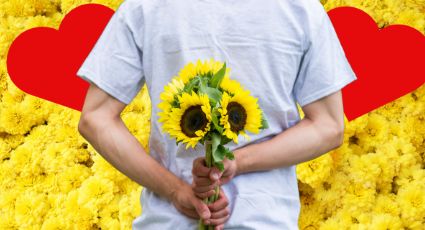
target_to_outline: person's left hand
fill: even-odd
[[[193,162],[192,175],[193,177],[192,188],[196,196],[202,199],[212,196],[214,192],[215,187],[221,185],[228,183],[232,178],[236,176],[237,170],[236,160],[230,160],[226,158],[223,161],[224,167],[224,171],[220,171],[217,167],[208,168],[205,163],[205,157],[198,157]]]

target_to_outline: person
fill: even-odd
[[[77,76],[90,83],[78,127],[80,133],[111,164],[130,178],[144,187],[140,199],[143,211],[131,224],[134,229],[152,230],[163,229],[197,229],[198,217],[207,223],[215,225],[215,229],[298,229],[300,202],[296,174],[296,164],[313,159],[341,145],[343,140],[344,119],[341,89],[357,79],[346,57],[329,17],[318,0],[243,0],[188,0],[182,1],[160,0],[124,0],[113,15],[91,51],[77,72]],[[256,98],[269,124],[269,128],[257,134],[250,134],[251,139],[240,138],[238,144],[232,143],[226,145],[235,153],[235,160],[225,160],[225,172],[204,167],[204,150],[202,145],[187,149],[161,131],[161,125],[158,121],[159,96],[168,82],[188,63],[211,58],[224,62],[231,69],[230,78],[236,80]],[[134,99],[145,82],[152,102],[151,127],[149,142],[150,155],[127,129],[119,114]],[[222,184],[219,201],[205,206],[201,198],[211,194],[211,187]],[[302,120],[297,107],[297,102],[305,115]]]

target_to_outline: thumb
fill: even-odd
[[[209,176],[212,181],[216,181],[221,177],[223,172],[222,172],[216,167],[215,167],[211,168],[211,170]]]
[[[210,218],[211,214],[209,209],[207,205],[202,200],[195,198],[194,199],[194,206],[197,212],[201,219],[205,220]]]

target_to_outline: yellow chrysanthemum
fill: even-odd
[[[189,63],[181,69],[178,75],[178,79],[179,79],[185,84],[190,81],[190,80],[196,76],[212,76],[222,68],[224,63],[217,61],[212,58],[209,59],[202,62],[199,58],[196,63],[197,64],[193,64],[192,62]],[[230,68],[226,67],[225,78],[229,78]]]
[[[203,94],[199,95],[193,92],[192,94],[184,93],[180,96],[178,96],[178,100],[181,108],[172,108],[168,116],[170,118],[163,123],[163,129],[176,139],[179,142],[187,143],[186,149],[190,146],[193,148],[206,133],[210,130],[211,114],[211,108],[208,96]]]
[[[221,108],[217,109],[221,113],[220,123],[224,128],[223,134],[230,139],[231,139],[236,143],[238,143],[238,135],[239,133],[249,138],[244,131],[247,130],[253,133],[259,133],[261,126],[262,116],[261,111],[257,103],[258,99],[251,96],[248,91],[238,91],[234,96],[230,96],[228,93],[224,92],[221,101]]]

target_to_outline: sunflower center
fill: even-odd
[[[247,116],[246,111],[243,106],[236,102],[230,102],[227,107],[228,114],[228,118],[231,128],[232,132],[237,132],[244,129],[244,127],[246,123]]]
[[[194,133],[199,130],[204,130],[207,125],[208,122],[205,114],[202,110],[201,105],[196,105],[198,106],[192,106],[187,109],[184,113],[181,119],[180,124],[182,131],[186,136],[191,137],[196,137],[198,136]]]

